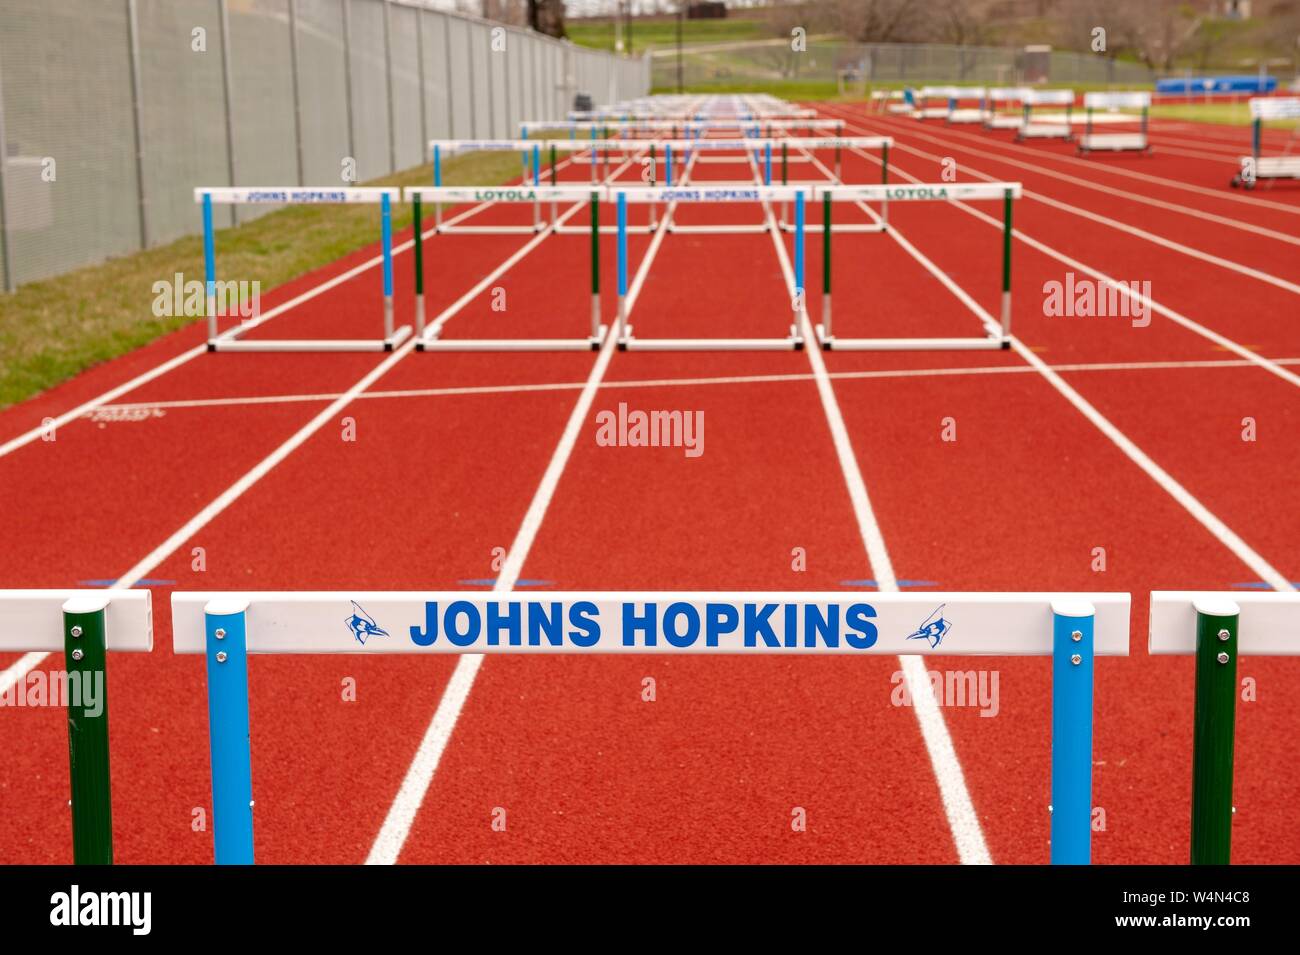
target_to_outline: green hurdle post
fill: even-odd
[[[593,190],[590,201],[591,239],[592,324],[592,350],[599,349],[601,309],[600,302],[600,258],[599,198],[599,193]]]
[[[1001,326],[1003,338],[1003,348],[1009,348],[1009,337],[1011,321],[1011,273],[1012,227],[1012,190],[1008,189],[1004,191],[1004,220],[1001,316]]]
[[[550,174],[550,184],[553,186],[557,185],[557,153],[554,141],[552,141],[549,148]],[[554,198],[551,203],[551,221],[553,225],[557,222],[558,212],[557,201]]]
[[[423,288],[422,224],[421,226],[422,212],[421,197],[417,192],[413,197],[413,229],[416,312],[415,334],[418,338],[423,333],[425,324],[425,306]]]
[[[829,351],[832,332],[831,325],[831,237],[832,197],[830,192],[824,192],[823,199],[823,302],[822,308],[823,348]]]
[[[68,700],[68,720],[74,863],[112,865],[111,789],[109,767],[107,703],[106,698],[105,607],[96,610],[81,612],[64,608],[65,665],[70,687],[74,678],[83,687],[98,674],[103,678],[99,715],[91,716],[84,705],[87,695],[84,690]]]
[[[1231,839],[1237,655],[1239,612],[1209,613],[1198,606],[1197,611],[1191,851],[1191,864],[1229,864]]]

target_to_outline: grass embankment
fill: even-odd
[[[193,235],[162,246],[21,286],[14,293],[0,294],[0,408],[7,407],[71,378],[85,369],[146,344],[171,331],[201,319],[195,316],[154,316],[154,283],[161,280],[171,283],[179,272],[185,281],[204,279],[202,235]],[[375,205],[331,205],[327,206],[290,206],[237,226],[216,230],[218,278],[259,283],[265,291],[379,240],[379,212]],[[453,157],[441,163],[445,185],[502,184],[521,175],[521,159],[517,153],[477,153]],[[431,166],[424,165],[365,184],[397,186],[427,184],[432,180]],[[412,209],[400,202],[392,210],[394,231],[410,225]]]

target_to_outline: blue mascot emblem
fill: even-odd
[[[916,631],[909,635],[906,639],[923,639],[928,641],[932,649],[937,647],[952,628],[952,624],[941,615],[946,604],[939,606],[922,624]]]
[[[345,621],[355,637],[360,644],[364,645],[368,637],[381,636],[389,636],[388,632],[379,627],[376,623],[362,607],[352,600],[353,614]]]

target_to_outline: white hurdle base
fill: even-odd
[[[729,338],[673,339],[669,338],[641,339],[634,338],[631,324],[624,326],[623,334],[618,343],[618,349],[625,351],[789,351],[803,349],[804,343],[795,325],[790,326],[790,335],[786,338]]]
[[[243,340],[228,332],[207,342],[208,352],[240,352],[244,353],[265,352],[392,352],[413,333],[410,326],[401,326],[387,339],[332,339],[310,340],[257,339]]]
[[[993,129],[1020,129],[1024,124],[1023,118],[1018,116],[997,114],[988,118],[985,122],[986,128]]]
[[[965,108],[952,110],[947,116],[947,122],[951,124],[967,124],[982,123],[985,118],[985,114],[982,109],[974,108]]]
[[[423,352],[437,351],[450,352],[496,352],[515,351],[520,352],[599,351],[606,339],[608,330],[602,323],[598,335],[580,339],[442,339],[432,336],[416,340],[416,350]]]
[[[1036,138],[1056,138],[1068,140],[1072,138],[1073,134],[1071,126],[1067,124],[1045,123],[1031,123],[1027,125],[1018,125],[1019,133],[1017,138],[1021,139]]]
[[[819,323],[815,326],[818,342],[824,351],[949,351],[1002,350],[1010,348],[1010,339],[1002,337],[963,338],[839,338],[826,334],[823,324]]]
[[[1144,135],[1139,133],[1094,133],[1081,136],[1078,143],[1078,149],[1080,153],[1091,151],[1144,151],[1150,149],[1148,138]]]

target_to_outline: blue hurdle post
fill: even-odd
[[[441,179],[440,146],[435,144],[433,148],[433,186],[438,187],[442,186]],[[441,225],[441,203],[436,201],[433,203],[434,215],[434,224],[435,232],[440,231]]]
[[[1091,604],[1073,601],[1053,604],[1053,662],[1050,860],[1052,864],[1084,865],[1090,863],[1094,643],[1095,611]]]
[[[805,223],[805,213],[804,192],[801,190],[796,193],[795,208],[795,231],[794,254],[795,289],[801,303],[804,301],[805,291],[805,257],[804,253]]]
[[[673,186],[673,165],[672,144],[670,142],[665,144],[665,185],[670,188]]]
[[[215,259],[211,193],[204,193],[202,207],[206,299],[206,308],[208,316],[209,336],[209,351],[215,347],[210,343],[217,337],[217,321],[215,295]]]
[[[394,331],[393,290],[391,207],[390,196],[385,192],[381,198],[381,238],[383,261],[384,327],[385,351],[391,351]]]
[[[627,207],[626,196],[625,192],[619,192],[617,203],[617,268],[619,337],[621,341],[625,326],[625,305],[627,290]]]
[[[526,150],[521,157],[523,164],[523,174],[526,182],[528,172],[528,156]],[[526,125],[521,126],[521,139],[528,140],[528,130]],[[534,165],[537,158],[536,152],[534,152]]]
[[[590,151],[590,165],[591,173],[590,180],[593,184],[597,182],[597,169],[596,152],[594,145],[596,138],[596,129],[593,124],[590,129],[590,139],[593,145]]]
[[[212,819],[215,860],[218,865],[254,863],[250,740],[246,646],[246,605],[240,608],[222,607],[228,613],[205,607],[205,620],[211,764],[213,794]]]
[[[772,162],[772,151],[771,142],[770,140],[765,143],[764,157],[765,161],[764,172],[764,184],[770,186],[771,184]]]

